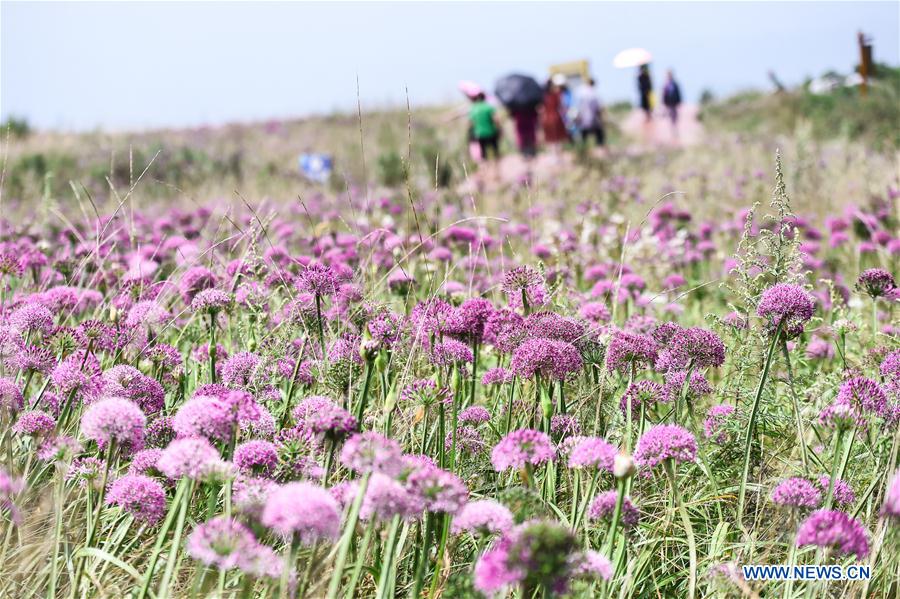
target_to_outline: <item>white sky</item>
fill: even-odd
[[[856,30],[861,29],[874,37],[876,60],[900,64],[900,2],[529,3],[103,3],[28,3],[0,2],[0,116],[21,115],[38,127],[75,129],[174,126],[286,117],[355,108],[357,75],[364,108],[404,103],[406,87],[413,105],[458,99],[457,81],[468,78],[490,86],[495,78],[513,70],[543,76],[549,63],[590,58],[604,100],[634,99],[633,72],[613,70],[610,60],[618,50],[633,46],[647,47],[657,58],[654,67],[657,79],[665,68],[674,67],[689,101],[707,87],[719,94],[768,85],[766,74],[771,67],[788,84],[831,68],[847,72],[856,61]]]

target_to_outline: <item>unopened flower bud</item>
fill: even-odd
[[[613,466],[613,473],[616,478],[627,478],[634,475],[636,470],[632,456],[624,452],[620,452],[615,456]]]

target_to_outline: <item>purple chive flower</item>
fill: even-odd
[[[168,445],[171,441],[175,439],[177,434],[173,427],[173,419],[168,416],[162,416],[156,418],[147,425],[145,432],[145,444],[149,447],[158,448],[162,448]]]
[[[260,358],[255,353],[249,352],[239,352],[230,357],[223,362],[221,368],[221,374],[222,382],[229,387],[238,388],[247,388],[251,386],[259,379],[262,374],[260,371]]]
[[[470,426],[459,426],[457,429],[456,447],[457,451],[467,454],[473,455],[481,452],[486,446],[482,436],[478,430]],[[451,449],[453,444],[453,436],[452,431],[446,434],[445,439],[445,449]]]
[[[496,367],[488,370],[482,377],[482,385],[486,386],[506,384],[512,382],[515,376],[513,372],[505,368],[500,367]]]
[[[8,473],[4,468],[0,467],[0,509],[6,509],[10,514],[10,518],[14,524],[20,523],[21,517],[20,513],[14,502],[16,498],[25,488],[25,480],[15,477]]]
[[[841,386],[837,397],[835,401],[853,406],[863,411],[882,416],[887,415],[888,401],[887,396],[881,388],[875,381],[862,377],[855,377],[845,381]]]
[[[225,441],[230,439],[233,431],[234,421],[226,405],[220,398],[211,396],[196,396],[183,404],[178,410],[172,420],[172,426],[179,437],[205,437],[212,440]]]
[[[470,406],[458,414],[458,421],[461,423],[466,423],[476,425],[491,421],[491,416],[488,410],[481,406]]]
[[[735,411],[735,407],[725,404],[719,404],[709,408],[704,424],[704,434],[707,439],[711,439],[716,443],[720,445],[726,444],[729,439],[728,430],[728,423]]]
[[[836,478],[834,482],[832,493],[833,500],[836,506],[845,508],[855,503],[856,497],[852,488],[844,479]],[[830,482],[830,475],[824,474],[818,477],[817,482],[823,493],[827,493]]]
[[[272,442],[261,440],[252,440],[240,444],[235,448],[233,461],[240,471],[249,475],[269,476],[274,472],[278,462],[278,449]]]
[[[150,476],[159,473],[158,462],[163,450],[156,448],[142,450],[134,454],[128,469],[128,474],[135,475],[140,474]]]
[[[588,509],[587,516],[591,520],[611,521],[613,516],[618,497],[618,492],[613,490],[601,493],[593,499]],[[630,498],[624,496],[621,510],[619,524],[626,528],[630,528],[636,525],[639,520],[639,512],[632,502]]]
[[[651,366],[657,359],[658,346],[655,340],[650,336],[622,331],[616,331],[609,343],[607,350],[607,365],[610,370],[616,370],[627,371],[633,364],[637,369],[646,366]]]
[[[888,489],[881,512],[882,516],[890,517],[895,519],[900,519],[900,468],[893,473],[892,480]]]
[[[794,477],[784,480],[777,485],[773,490],[771,496],[772,502],[778,505],[794,508],[816,508],[821,504],[822,496],[819,490],[811,483],[806,479]]]
[[[480,343],[484,340],[485,325],[495,309],[489,300],[482,298],[469,298],[451,312],[446,322],[445,329],[446,334],[471,344]]]
[[[431,359],[434,364],[442,366],[449,366],[455,363],[473,363],[474,357],[472,350],[464,343],[454,339],[445,339],[444,341],[435,343],[432,349],[432,354]]]
[[[334,295],[337,291],[339,286],[339,279],[338,275],[331,267],[318,263],[311,264],[301,271],[297,278],[297,285],[300,290],[322,297]]]
[[[360,510],[360,518],[365,521],[374,518],[380,522],[388,521],[395,516],[410,519],[417,517],[422,513],[424,506],[420,498],[400,482],[393,478],[376,472],[370,478]],[[353,490],[354,495],[359,490]]]
[[[520,429],[509,433],[494,447],[491,453],[491,461],[496,471],[500,472],[511,468],[520,469],[528,465],[536,466],[551,460],[555,457],[555,449],[550,439],[545,433],[530,429]]]
[[[77,458],[73,460],[66,472],[66,480],[73,480],[77,482],[79,486],[83,488],[89,485],[94,489],[98,489],[100,485],[99,479],[104,468],[104,462],[94,457],[86,457],[84,458]]]
[[[177,480],[186,477],[193,479],[198,479],[202,477],[210,466],[220,461],[220,456],[217,450],[205,439],[196,437],[181,439],[177,439],[173,441],[164,449],[157,462],[157,467],[164,475],[173,480]]]
[[[859,408],[843,401],[836,400],[821,410],[819,417],[819,423],[823,426],[838,430],[848,430],[856,426],[862,429],[867,428],[867,422],[865,417],[862,413]]]
[[[557,440],[574,435],[580,435],[582,431],[581,425],[575,416],[568,414],[556,414],[551,417],[550,427],[551,435]]]
[[[49,330],[53,325],[53,315],[46,307],[38,303],[27,303],[18,308],[9,315],[8,322],[12,329],[23,336],[29,333],[41,333]]]
[[[56,423],[53,417],[44,411],[38,410],[30,410],[20,414],[12,430],[21,435],[38,437],[54,433]]]
[[[864,559],[869,553],[868,535],[863,525],[855,519],[840,511],[824,510],[818,510],[810,515],[799,527],[796,537],[796,543],[797,547],[814,546],[833,549],[838,556],[854,554],[859,561]]]
[[[204,289],[196,294],[191,301],[190,307],[193,312],[203,312],[215,314],[228,308],[233,303],[233,297],[229,293],[216,289]]]
[[[154,414],[161,410],[165,402],[165,392],[162,386],[157,380],[145,375],[135,368],[127,365],[118,365],[104,372],[102,378],[104,386],[103,391],[106,395],[125,398],[134,401],[146,414]]]
[[[834,349],[831,343],[828,341],[819,337],[811,338],[806,347],[805,354],[808,359],[829,359],[834,357]]]
[[[439,402],[449,403],[452,398],[451,392],[446,388],[439,388],[434,380],[430,379],[418,379],[407,385],[400,394],[400,401],[405,404],[420,405],[427,407]]]
[[[441,513],[456,514],[468,499],[468,489],[463,481],[453,473],[436,467],[425,466],[414,469],[406,479],[406,484],[410,493],[421,501],[427,511],[434,513]]]
[[[773,286],[764,291],[757,307],[757,315],[765,320],[767,329],[772,333],[781,325],[783,335],[788,338],[796,337],[802,332],[805,324],[813,315],[815,308],[814,299],[801,287],[793,284],[781,283]]]
[[[189,304],[197,293],[205,289],[213,288],[217,282],[217,278],[211,271],[204,267],[200,266],[194,266],[185,271],[180,280],[179,287],[184,303]]]
[[[44,440],[40,445],[37,452],[38,459],[48,462],[56,462],[62,464],[68,463],[72,458],[83,450],[82,445],[74,437],[63,435],[59,435],[54,437],[50,437]]]
[[[508,586],[516,584],[523,578],[523,572],[509,563],[509,553],[513,541],[505,535],[497,541],[478,558],[474,567],[473,582],[474,588],[488,597],[492,597],[504,590]]]
[[[631,401],[632,414],[636,416],[640,414],[642,404],[648,409],[658,402],[667,402],[672,399],[661,384],[652,381],[643,380],[632,383],[626,390],[620,402],[620,408],[623,413],[627,413],[628,405],[628,401]]]
[[[547,300],[547,294],[542,275],[536,270],[528,266],[521,266],[505,273],[502,289],[506,294],[511,307],[523,307],[523,296],[530,306],[543,305]]]
[[[24,399],[21,391],[16,383],[7,378],[0,378],[0,416],[9,417],[19,412],[24,406]]]
[[[600,302],[587,302],[582,305],[579,311],[579,315],[586,320],[595,323],[600,324],[608,322],[611,318],[611,313],[604,303]]]
[[[185,546],[186,552],[192,557],[209,566],[222,570],[226,570],[240,566],[245,559],[254,552],[258,544],[249,528],[235,520],[224,516],[220,516],[197,525],[188,537]]]
[[[512,529],[514,522],[514,518],[510,510],[497,501],[487,499],[467,503],[453,518],[451,529],[452,534],[460,534],[464,532],[480,535],[494,535],[503,534]]]
[[[583,364],[580,354],[575,346],[570,343],[543,338],[527,339],[517,348],[513,354],[510,366],[516,375],[524,379],[531,379],[537,375],[562,381],[571,373],[581,370]]]
[[[90,405],[82,416],[81,425],[81,431],[88,438],[96,442],[101,449],[114,442],[119,448],[133,451],[142,450],[146,420],[145,415],[135,403],[127,399],[119,398],[108,398]]]
[[[574,343],[581,339],[586,333],[586,325],[574,319],[564,317],[549,311],[543,311],[532,314],[525,319],[525,327],[527,336],[531,338],[543,338]]]
[[[670,458],[676,462],[695,461],[697,452],[697,443],[692,433],[677,425],[669,425],[663,424],[653,426],[642,435],[638,441],[634,455],[635,462],[642,467],[652,468]]]
[[[292,482],[271,491],[261,516],[261,523],[286,538],[296,537],[303,543],[308,545],[320,540],[336,541],[340,530],[340,509],[336,501],[326,489],[304,482]]]
[[[667,372],[665,376],[666,380],[664,391],[669,400],[672,401],[681,396],[682,390],[686,391],[687,397],[695,399],[709,395],[713,393],[713,388],[701,372],[693,371],[686,390],[684,390],[684,384],[687,377],[687,371],[680,370]]]
[[[484,340],[493,345],[495,349],[504,354],[512,353],[525,337],[526,333],[523,317],[517,313],[506,309],[493,311],[485,324]]]
[[[607,581],[611,579],[613,575],[613,568],[610,560],[598,552],[593,550],[587,550],[575,555],[570,565],[572,576],[576,578],[591,580],[603,580]]]
[[[260,519],[270,493],[279,487],[277,483],[267,478],[250,477],[239,475],[233,482],[233,498],[234,506],[237,512],[255,521]]]
[[[312,433],[333,441],[340,440],[357,429],[358,425],[356,418],[344,409],[333,402],[330,398],[319,396],[312,396],[300,401],[291,413],[296,423]]]
[[[857,289],[866,293],[874,299],[886,295],[897,287],[894,277],[886,270],[878,268],[872,268],[864,271],[860,274],[856,284]]]
[[[888,353],[883,359],[880,365],[880,374],[888,381],[900,381],[900,349],[896,349]]]
[[[351,435],[345,442],[340,455],[340,461],[343,465],[359,474],[363,474],[371,472],[379,472],[390,476],[398,474],[402,468],[402,452],[398,442],[373,431]]]
[[[571,468],[584,468],[601,469],[612,472],[614,462],[617,450],[614,446],[603,439],[598,437],[583,437],[577,444],[573,446],[569,453],[568,466]]]
[[[24,373],[34,373],[47,374],[52,370],[56,363],[55,357],[49,349],[32,345],[28,345],[21,349],[14,355],[10,357],[8,361],[9,365],[19,369]]]
[[[138,474],[129,474],[116,480],[110,485],[106,495],[106,503],[113,505],[117,505],[136,519],[152,524],[158,522],[164,515],[166,511],[166,496],[165,491],[161,484],[150,477]]]
[[[698,368],[715,367],[721,366],[724,362],[725,356],[725,347],[720,337],[713,332],[699,327],[692,327],[683,329],[679,327],[664,344],[664,348],[660,351],[656,363],[656,368],[661,371],[680,370],[686,370],[691,366]]]

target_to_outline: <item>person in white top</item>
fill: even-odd
[[[596,91],[595,84],[593,78],[588,78],[584,84],[579,87],[575,94],[574,103],[575,113],[575,122],[583,143],[587,144],[590,138],[594,136],[597,146],[603,146],[605,142],[605,134],[603,124],[603,108]]]

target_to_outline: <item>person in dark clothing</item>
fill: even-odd
[[[646,64],[640,66],[637,80],[640,97],[640,105],[646,116],[648,123],[652,117],[652,97],[653,89],[648,66]]]
[[[668,70],[666,76],[666,82],[663,89],[663,104],[666,106],[669,117],[672,123],[673,128],[677,127],[678,113],[678,108],[682,101],[680,89],[678,84],[674,79],[672,71]]]

